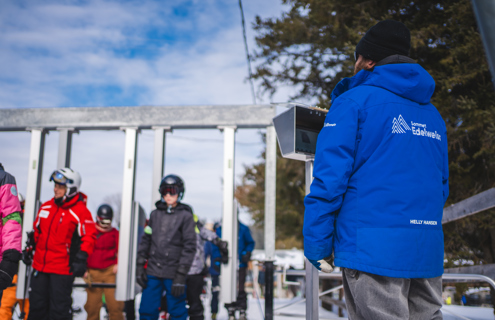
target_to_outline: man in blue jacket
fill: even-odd
[[[444,254],[442,220],[443,207],[448,196],[448,163],[446,126],[438,111],[430,102],[435,86],[434,80],[423,68],[408,57],[410,46],[410,32],[402,23],[385,19],[368,30],[356,47],[355,75],[340,82],[332,93],[332,104],[318,138],[314,166],[314,179],[305,201],[304,239],[305,257],[321,271],[332,272],[330,257],[333,252],[335,265],[343,268],[343,277],[346,300],[350,319],[441,319],[441,281]]]

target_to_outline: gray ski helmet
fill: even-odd
[[[176,187],[179,201],[183,198],[185,191],[185,187],[184,182],[180,177],[176,175],[171,174],[166,176],[165,176],[162,180],[160,184],[159,191],[162,196],[163,196],[167,193],[167,189],[171,187]]]
[[[100,206],[97,211],[97,216],[99,219],[106,220],[112,220],[113,218],[113,210],[110,205],[104,204]]]

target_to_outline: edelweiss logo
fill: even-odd
[[[393,120],[392,133],[401,134],[407,131],[411,131],[413,135],[427,137],[435,139],[441,141],[441,135],[437,133],[437,131],[427,131],[427,125],[423,123],[418,123],[411,120],[411,128],[400,114],[396,119],[394,116]]]
[[[393,122],[392,133],[405,133],[407,129],[408,130],[410,131],[411,129],[407,124],[402,116],[403,115],[399,115],[398,119],[394,117]]]

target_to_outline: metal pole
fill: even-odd
[[[164,177],[165,150],[166,132],[172,131],[170,127],[151,127],[154,131],[154,145],[153,162],[152,191],[151,208],[155,208],[155,203],[160,200],[159,186],[162,178]]]
[[[73,135],[74,129],[72,128],[58,128],[57,130],[59,133],[59,143],[57,163],[57,169],[66,167],[70,167],[71,157],[72,133]]]
[[[222,266],[221,281],[221,299],[222,303],[230,303],[236,300],[238,258],[237,241],[238,227],[237,216],[234,212],[234,170],[235,148],[235,136],[236,126],[228,127],[219,127],[220,130],[223,130],[224,138],[223,193],[223,209],[222,232],[222,239],[228,242],[229,254],[229,260],[227,264]]]
[[[318,319],[318,314],[319,300],[318,296],[319,286],[319,279],[318,270],[305,258],[306,280],[306,320],[313,320]],[[312,182],[313,178],[313,160],[306,161],[305,172],[305,184],[306,194],[309,194],[310,190],[310,186]]]
[[[272,260],[268,260],[264,262],[265,270],[265,320],[273,320],[273,314],[274,286],[274,264]]]
[[[123,301],[134,299],[130,295],[129,273],[132,272],[134,262],[131,256],[130,248],[132,248],[132,236],[134,195],[135,187],[136,159],[138,136],[138,128],[124,128],[125,134],[124,168],[123,177],[123,183],[119,242],[118,265],[118,270],[116,284],[116,300]]]
[[[495,86],[495,81],[493,81],[495,78],[495,32],[494,34],[495,26],[495,1],[491,0],[472,0],[473,6],[473,10],[475,14],[484,46],[492,77],[492,81]]]
[[[273,320],[273,289],[274,268],[273,263],[275,259],[275,249],[276,199],[276,149],[277,147],[276,134],[274,126],[269,126],[266,130],[266,148],[265,171],[265,211],[264,224],[265,246],[265,251],[266,259],[265,264],[266,268],[265,272],[266,276],[265,286],[266,284],[265,305],[265,320]]]
[[[40,195],[44,152],[46,130],[38,129],[31,129],[31,139],[30,150],[27,185],[25,207],[25,212],[23,216],[22,239],[22,245],[23,247],[27,239],[27,232],[32,231],[35,216],[37,212]],[[19,266],[17,288],[16,295],[17,299],[23,299],[26,276],[26,266],[21,262]]]

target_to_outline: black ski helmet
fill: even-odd
[[[113,210],[110,205],[104,204],[100,206],[97,211],[97,217],[102,220],[112,220],[113,218]]]
[[[176,175],[171,174],[166,176],[161,180],[161,181],[159,189],[160,194],[163,196],[165,195],[165,191],[167,187],[172,186],[176,186],[178,189],[178,198],[179,202],[183,198],[185,191],[185,187],[184,182],[180,177]]]

